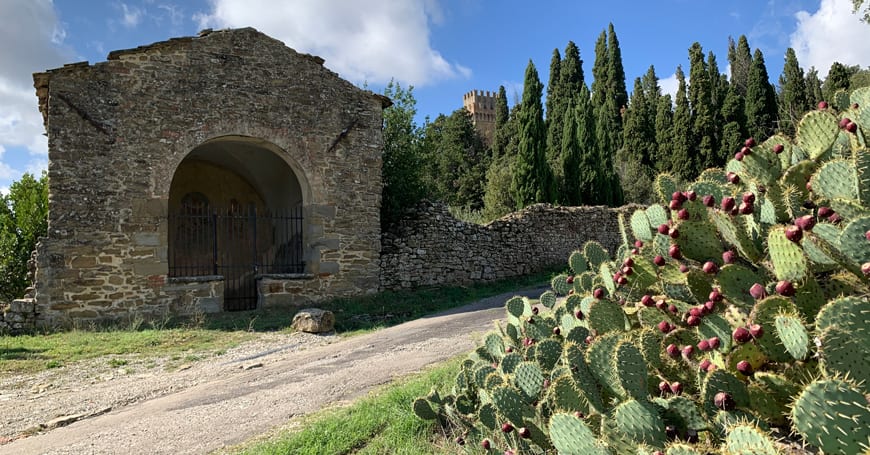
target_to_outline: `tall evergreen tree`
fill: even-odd
[[[525,73],[523,94],[519,116],[518,152],[514,165],[513,186],[514,198],[517,205],[517,209],[521,209],[533,203],[552,201],[552,179],[550,169],[546,160],[546,130],[543,118],[543,108],[541,101],[543,88],[536,69],[531,59]]]
[[[486,170],[489,166],[489,159],[484,141],[475,128],[470,113],[462,107],[448,116],[441,115],[432,123],[427,125],[426,132],[428,147],[427,163],[429,168],[431,185],[434,196],[452,206],[468,208],[474,210],[482,208]]]
[[[579,49],[573,41],[569,41],[564,52],[564,57],[561,63],[560,70],[560,79],[559,83],[560,87],[561,101],[563,105],[563,111],[568,108],[572,108],[578,104],[581,87],[584,83],[584,74],[582,66],[583,62],[580,56]]]
[[[678,82],[673,119],[673,128],[672,145],[670,155],[671,161],[670,172],[684,180],[688,180],[694,177],[694,172],[696,168],[691,152],[691,148],[694,143],[691,112],[688,99],[686,79],[682,67],[678,66],[676,72]]]
[[[611,121],[615,128],[611,133],[611,140],[614,152],[622,147],[623,136],[622,135],[622,112],[627,108],[628,102],[628,95],[626,85],[625,75],[619,42],[615,32],[614,26],[611,22],[608,27],[608,39],[607,50],[609,55],[607,61],[607,95],[613,99],[615,108],[610,114],[612,117]]]
[[[580,167],[581,157],[581,152],[577,134],[577,126],[576,109],[567,109],[563,117],[562,144],[560,158],[560,165],[562,178],[560,189],[557,196],[557,202],[564,205],[575,206],[582,204],[581,193],[581,171]]]
[[[807,72],[806,77],[806,88],[808,101],[807,110],[815,109],[818,102],[822,101],[824,98],[821,81],[818,76],[818,71],[812,66]]]
[[[721,112],[729,87],[727,76],[721,73],[719,69],[717,59],[714,53],[710,50],[707,57],[707,66],[711,84],[711,89],[714,132],[714,138],[715,148],[718,149],[722,141],[724,124]],[[724,165],[726,161],[721,160],[718,154],[718,150],[715,150],[714,155],[713,166],[720,166]]]
[[[492,154],[494,158],[504,155],[507,144],[510,134],[506,127],[507,127],[510,114],[506,96],[506,92],[505,88],[502,84],[499,89],[495,104],[495,128],[492,146]]]
[[[560,107],[562,97],[560,88],[561,56],[558,48],[553,50],[550,65],[550,71],[548,84],[546,88],[545,121],[547,132],[546,142],[547,150],[547,159],[550,166],[554,166],[558,158],[561,148],[561,130],[563,126],[561,117],[564,113]]]
[[[670,94],[665,94],[659,98],[656,108],[655,124],[656,152],[654,162],[652,167],[659,172],[670,171],[672,164],[673,126],[673,102]]]
[[[689,49],[690,67],[689,101],[692,121],[692,136],[696,145],[692,151],[694,168],[691,173],[693,177],[703,170],[715,164],[715,156],[717,151],[715,121],[711,80],[702,46],[696,41]]]
[[[746,129],[748,134],[759,142],[763,141],[771,134],[776,120],[777,111],[774,87],[770,83],[762,52],[760,49],[756,49],[753,58],[745,100]]]
[[[779,129],[788,135],[793,135],[797,124],[809,104],[804,73],[799,64],[794,49],[788,48],[785,55],[785,61],[783,71],[779,79],[780,89],[778,106],[779,114]]]
[[[603,172],[598,159],[598,146],[596,140],[596,124],[590,91],[584,82],[581,89],[576,110],[576,133],[579,155],[579,202],[583,204],[596,204],[597,185],[604,180],[598,176]]]
[[[738,93],[738,89],[736,85],[730,85],[721,110],[721,116],[723,124],[722,135],[720,142],[718,154],[718,159],[719,163],[726,163],[740,147],[747,136],[745,128],[746,123],[744,101],[743,97]]]
[[[595,57],[592,68],[593,80],[591,86],[591,102],[594,109],[598,106],[603,105],[607,96],[608,62],[609,54],[607,50],[607,36],[605,31],[602,31],[596,42],[595,49]]]
[[[731,84],[736,85],[737,93],[745,98],[746,97],[749,83],[749,76],[752,65],[752,53],[745,35],[741,35],[736,46],[733,39],[729,37],[728,55],[729,63],[731,67]]]
[[[644,89],[642,78],[636,78],[628,108],[623,115],[625,120],[623,148],[627,156],[646,166],[651,165],[656,149],[655,126],[655,98],[651,100],[647,98],[647,93]]]

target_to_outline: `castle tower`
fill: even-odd
[[[464,107],[472,116],[473,122],[477,130],[484,139],[487,145],[491,144],[494,136],[495,128],[495,103],[498,96],[496,92],[474,90],[467,93],[463,96],[463,103]]]

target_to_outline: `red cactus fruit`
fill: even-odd
[[[775,288],[776,292],[781,295],[786,297],[790,297],[795,295],[796,291],[794,286],[791,281],[783,280],[778,282]]]
[[[757,324],[751,324],[748,328],[749,333],[752,337],[757,339],[762,337],[764,333],[763,327],[761,325]]]
[[[666,352],[670,357],[675,358],[679,356],[680,354],[680,349],[674,344],[669,344],[666,348]]]
[[[714,404],[718,409],[725,410],[733,410],[736,404],[733,399],[731,395],[725,392],[719,392],[714,395]]]
[[[732,336],[735,342],[742,344],[747,342],[751,340],[752,336],[746,328],[742,327],[738,327],[732,332]]]
[[[737,371],[746,376],[752,375],[753,371],[752,365],[746,360],[742,360],[737,363],[736,366]]]
[[[715,200],[714,196],[710,195],[706,195],[702,198],[702,202],[705,206],[709,207],[713,207],[715,204]]]
[[[749,290],[750,295],[755,299],[759,300],[765,298],[767,295],[764,286],[759,283],[754,283]]]
[[[773,147],[773,151],[775,154],[779,154],[783,152],[784,151],[784,147],[783,144],[777,144]]]
[[[807,215],[799,217],[795,220],[795,225],[803,231],[812,231],[813,227],[815,226],[816,222],[815,218],[811,215]]]
[[[800,242],[802,238],[803,232],[800,227],[794,225],[790,225],[785,228],[784,233],[787,239],[793,242],[798,243]]]

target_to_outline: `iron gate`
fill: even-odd
[[[238,206],[222,209],[193,205],[184,207],[177,213],[169,217],[169,277],[222,276],[225,282],[224,301],[224,311],[248,310],[257,308],[257,275],[264,274],[302,273],[305,267],[302,244],[303,220],[301,207],[278,211],[258,212],[255,205],[242,210]]]

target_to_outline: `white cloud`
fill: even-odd
[[[47,157],[42,157],[33,160],[27,165],[26,172],[27,172],[37,177],[41,175],[45,171],[47,171],[48,167],[48,162]]]
[[[675,73],[665,78],[659,79],[658,83],[661,88],[663,94],[669,94],[672,100],[675,100],[677,90],[678,90],[679,83],[676,76],[676,73]]]
[[[804,68],[814,67],[819,70],[820,75],[825,75],[833,62],[837,61],[849,65],[859,65],[863,67],[870,65],[870,26],[860,22],[860,15],[852,14],[852,2],[848,0],[822,0],[819,9],[814,13],[803,11],[796,13],[797,27],[791,37],[791,45],[795,50],[799,61]]]
[[[472,70],[455,63],[451,63],[432,47],[429,38],[429,21],[436,24],[445,20],[445,16],[436,0],[323,0],[317,1],[297,0],[277,2],[270,0],[211,0],[212,11],[195,16],[201,27],[223,28],[252,26],[263,32],[280,40],[297,51],[319,55],[326,60],[325,65],[345,78],[355,82],[385,83],[394,77],[401,83],[420,86],[440,80],[470,76]]]
[[[26,147],[31,154],[42,155],[47,154],[47,143],[43,135],[44,129],[33,84],[32,73],[60,66],[71,59],[74,54],[63,46],[64,32],[50,0],[2,0],[0,4],[0,17],[15,19],[5,21],[0,30],[0,42],[7,43],[0,47],[0,114],[0,147],[7,149],[15,146]],[[9,167],[0,162],[0,176],[12,171]]]
[[[129,28],[135,27],[140,23],[142,18],[144,14],[143,10],[137,7],[132,7],[124,3],[120,3],[120,8],[122,12],[121,23],[125,26]]]

